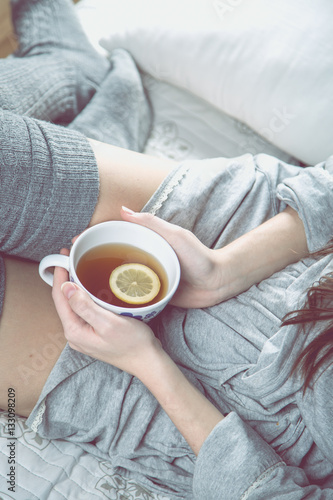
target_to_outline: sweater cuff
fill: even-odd
[[[282,183],[277,186],[277,197],[298,212],[299,216],[303,222],[309,251],[312,252],[319,250],[324,247],[333,236],[333,183],[332,170],[329,159],[327,162],[318,165],[314,167],[307,167],[296,176],[292,178],[287,179]]]
[[[202,446],[197,458],[193,482],[194,499],[219,498],[238,499],[251,487],[259,486],[261,479],[269,469],[285,465],[281,459],[267,443],[247,424],[235,413],[231,412],[215,427]]]

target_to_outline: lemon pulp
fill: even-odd
[[[111,273],[109,281],[110,289],[117,298],[129,304],[135,304],[139,305],[148,303],[158,295],[161,285],[160,280],[156,273],[150,268],[142,264],[132,263],[128,263],[117,267]]]

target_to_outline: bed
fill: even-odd
[[[190,0],[159,2],[153,0],[82,0],[75,6],[82,24],[94,46],[107,57],[115,47],[122,47],[130,51],[143,74],[143,81],[154,110],[154,124],[145,150],[147,154],[174,159],[178,162],[222,156],[233,157],[248,153],[266,153],[295,164],[316,164],[331,154],[331,133],[333,129],[332,66],[333,41],[328,20],[333,13],[322,13],[333,8],[328,1],[318,0],[314,6],[310,0],[281,1],[277,4],[263,0],[238,1]],[[14,440],[9,431],[7,413],[0,415],[0,500],[68,500],[87,499],[168,500],[154,494],[138,483],[124,477],[107,462],[100,461],[74,444],[62,441],[48,441],[26,426],[23,418],[17,418],[15,429],[15,492],[9,489],[8,476],[9,443]]]

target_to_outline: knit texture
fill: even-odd
[[[58,55],[49,56],[44,54],[39,56],[19,59],[12,56],[5,59],[0,59],[0,107],[4,110],[52,122],[61,122],[65,123],[71,120],[76,113],[77,106],[76,101],[76,90],[77,84],[75,70],[70,66]]]
[[[91,218],[97,202],[99,187],[98,171],[95,157],[88,141],[79,133],[63,127],[0,110],[0,179],[1,183],[0,216],[0,251],[5,253],[35,260],[39,260],[48,253],[58,252],[62,246],[70,246],[71,238],[86,228]]]
[[[143,87],[140,75],[134,62],[129,53],[122,49],[118,49],[113,52],[111,59],[111,69],[99,88],[89,103],[68,127],[79,131],[88,137],[120,147],[141,152],[148,138],[151,129],[152,115],[150,106]]]
[[[105,77],[110,66],[108,60],[94,49],[87,38],[77,17],[71,0],[12,0],[12,21],[20,46],[13,56],[0,61],[0,108],[41,119],[66,124],[70,122],[88,103]]]

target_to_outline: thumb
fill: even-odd
[[[64,282],[61,287],[61,290],[63,294],[67,299],[68,300],[76,293],[78,286],[71,282]]]
[[[61,288],[62,293],[66,297],[72,311],[83,320],[90,325],[96,325],[96,321],[98,321],[98,311],[95,310],[99,308],[85,291],[75,284],[71,282],[64,282]],[[68,321],[72,320],[69,314],[68,316]]]

